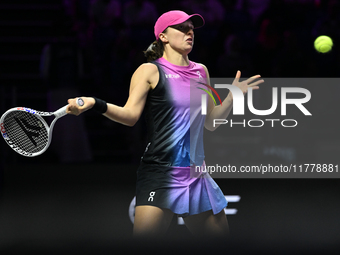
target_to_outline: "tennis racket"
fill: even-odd
[[[43,112],[24,107],[18,107],[10,109],[1,116],[0,123],[0,127],[1,135],[9,146],[15,151],[21,155],[28,157],[32,157],[40,155],[46,151],[51,143],[53,127],[58,119],[66,115],[66,109],[68,105],[67,105],[54,112]],[[43,118],[49,116],[55,116],[49,127]],[[78,97],[76,101],[79,106],[84,106],[84,101]]]

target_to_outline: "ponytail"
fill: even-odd
[[[150,44],[150,45],[144,53],[145,57],[146,57],[148,62],[150,62],[162,57],[163,55],[164,49],[163,42],[159,39]]]

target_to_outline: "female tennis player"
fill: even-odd
[[[169,11],[160,16],[154,26],[156,41],[150,45],[145,54],[149,62],[138,67],[131,79],[129,96],[124,108],[93,97],[82,97],[84,105],[78,106],[75,99],[69,99],[68,113],[77,115],[92,108],[100,112],[109,119],[131,127],[138,121],[144,109],[146,117],[148,133],[148,142],[137,173],[136,204],[134,227],[133,231],[135,237],[158,237],[164,234],[167,230],[174,214],[182,216],[187,227],[194,235],[213,236],[223,237],[228,235],[228,225],[226,216],[223,209],[227,206],[227,202],[221,190],[208,173],[201,173],[193,179],[189,171],[196,166],[204,166],[203,133],[203,127],[213,132],[214,128],[212,119],[225,119],[231,111],[233,98],[230,92],[221,105],[215,106],[210,96],[207,105],[207,115],[201,115],[201,96],[204,91],[199,89],[193,89],[189,79],[197,79],[203,83],[209,82],[209,76],[207,68],[203,65],[190,61],[187,55],[192,51],[194,42],[194,29],[204,25],[204,18],[198,14],[189,15],[181,11]],[[249,87],[256,90],[263,80],[257,80],[261,75],[254,76],[244,81],[240,82],[241,71],[237,71],[233,85],[239,87],[245,94]]]

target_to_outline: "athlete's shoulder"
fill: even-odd
[[[207,70],[207,68],[204,64],[200,63],[195,63],[198,65],[202,67],[206,70]]]
[[[206,72],[207,70],[207,68],[204,64],[192,61],[189,62],[191,62],[191,66],[194,68],[198,68],[202,67]]]
[[[151,88],[154,88],[158,82],[159,77],[159,73],[158,69],[156,65],[151,63],[145,63],[143,64],[142,64],[137,68],[132,77],[132,79],[136,81],[141,82],[145,81],[146,82],[150,85],[151,83]]]
[[[157,73],[158,73],[158,69],[156,65],[152,63],[145,63],[143,64],[142,64],[136,69],[135,74],[143,75],[144,76],[148,76],[153,75]]]
[[[144,63],[139,66],[138,69],[142,69],[144,71],[148,71],[153,72],[158,70],[157,66],[155,66],[157,65],[151,62],[147,62],[149,63]]]
[[[207,77],[209,77],[209,73],[207,68],[204,64],[200,63],[195,63],[200,66],[204,69],[204,70],[206,74]]]

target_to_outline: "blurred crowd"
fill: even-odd
[[[189,14],[198,13],[202,15],[206,22],[204,27],[195,31],[195,47],[188,57],[194,61],[203,63],[207,66],[212,77],[234,77],[237,70],[241,70],[244,78],[258,73],[265,77],[337,77],[340,66],[340,55],[337,45],[340,35],[340,1],[334,0],[193,0],[171,1],[141,0],[63,0],[63,6],[66,14],[70,21],[70,29],[77,37],[78,45],[83,52],[86,72],[93,77],[97,88],[120,87],[128,87],[130,78],[135,69],[146,60],[143,55],[143,51],[154,41],[153,26],[158,17],[163,13],[170,10],[183,10]],[[335,45],[330,53],[324,54],[316,52],[313,42],[318,35],[327,35],[331,37]]]
[[[243,79],[259,73],[263,78],[290,77],[339,77],[340,63],[340,51],[337,45],[340,40],[340,0],[192,0],[170,1],[142,0],[61,0],[62,8],[60,17],[52,29],[55,40],[44,47],[41,59],[41,73],[49,89],[49,101],[51,111],[64,104],[66,98],[82,95],[95,96],[121,106],[125,104],[128,97],[130,79],[136,68],[147,60],[143,53],[154,40],[154,24],[161,14],[170,10],[182,10],[190,14],[197,13],[202,15],[207,23],[202,28],[195,30],[195,41],[193,50],[189,55],[190,60],[205,64],[208,68],[211,77],[235,78],[237,70],[241,70]],[[87,119],[86,127],[93,130],[89,140],[81,118],[67,119],[67,130],[58,130],[59,138],[54,144],[63,149],[56,149],[63,161],[88,160],[92,157],[90,147],[102,151],[113,151],[111,144],[117,146],[115,153],[124,159],[122,155],[133,155],[130,159],[139,160],[135,155],[141,155],[146,144],[145,126],[140,120],[131,130],[104,118],[95,119],[94,115]],[[318,53],[314,48],[314,41],[320,35],[327,35],[333,39],[334,47],[329,53]],[[265,102],[264,98],[271,100],[271,96],[262,93],[253,100]],[[266,139],[273,140],[276,135],[263,129],[266,134]],[[108,143],[107,148],[97,142],[111,140],[115,143]],[[82,148],[82,152],[69,146],[71,139],[78,148]],[[235,158],[240,156],[237,150],[233,150]],[[69,132],[70,127],[78,132]],[[332,95],[338,96],[334,88]]]

